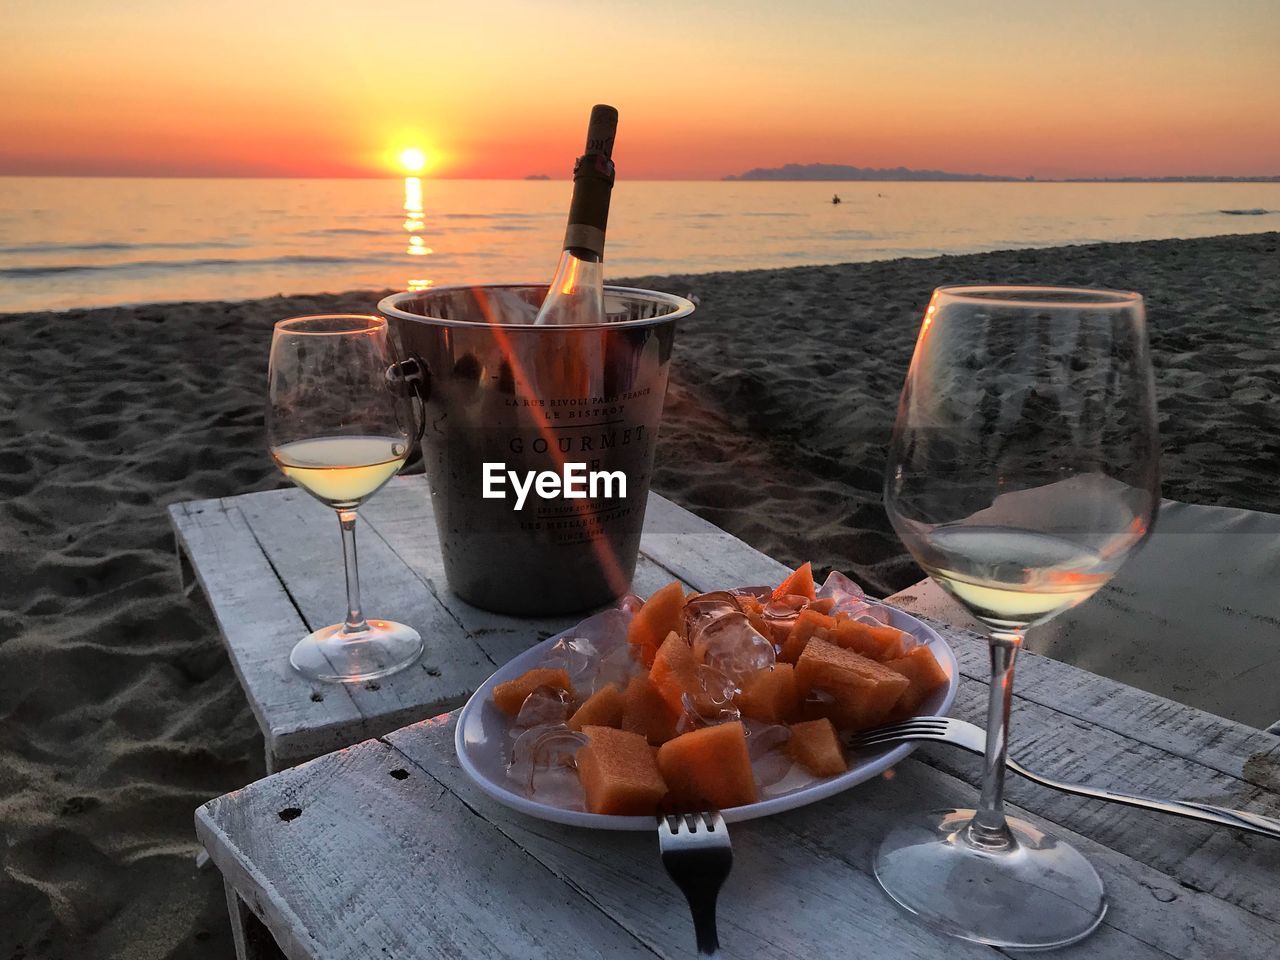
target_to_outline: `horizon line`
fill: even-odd
[[[754,184],[785,183],[955,183],[959,184],[986,183],[1032,184],[1041,183],[1159,183],[1180,182],[1253,183],[1280,182],[1280,173],[1249,175],[1179,174],[1153,175],[1074,176],[1055,177],[998,175],[954,175],[935,178],[865,177],[843,179],[811,178],[760,178],[731,175],[716,177],[627,177],[629,182],[680,182]],[[481,176],[436,176],[425,174],[326,174],[322,175],[247,173],[198,174],[180,173],[0,173],[0,179],[76,179],[255,180],[369,180],[392,181],[415,179],[434,181],[551,182],[572,183],[572,176],[557,177],[537,175],[503,177]]]

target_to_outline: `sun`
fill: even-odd
[[[410,174],[419,174],[425,169],[428,159],[424,151],[417,147],[408,147],[399,153],[399,161],[404,170]]]

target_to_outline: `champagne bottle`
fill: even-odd
[[[604,322],[603,283],[603,251],[609,204],[614,180],[614,166],[611,158],[618,117],[617,109],[603,104],[592,107],[585,152],[576,162],[574,170],[574,185],[563,249],[553,280],[534,322],[540,325],[592,324]]]

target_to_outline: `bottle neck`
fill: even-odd
[[[603,260],[602,255],[596,251],[582,246],[565,246],[563,251],[574,257],[585,262],[595,263]]]
[[[563,248],[583,260],[597,262],[602,261],[609,207],[614,179],[614,166],[609,157],[601,153],[588,153],[577,159],[574,170],[574,186]]]

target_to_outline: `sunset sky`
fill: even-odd
[[[426,151],[429,174],[442,177],[522,177],[529,174],[567,175],[592,102],[613,102],[622,114],[615,157],[629,178],[709,178],[793,161],[912,167],[1039,177],[1280,173],[1280,2],[1272,0],[1096,0],[1056,4],[1037,0],[687,0],[453,0],[229,0],[195,3],[179,0],[5,0],[0,6],[0,174],[381,176],[397,173],[396,157],[409,146]]]

